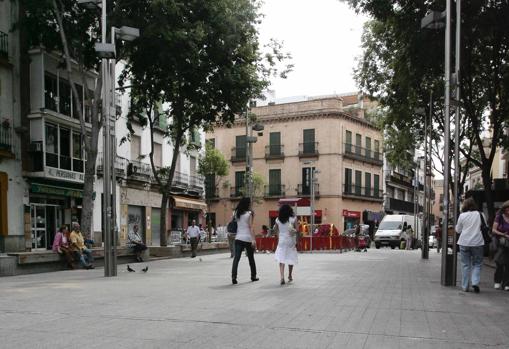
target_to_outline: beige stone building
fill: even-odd
[[[287,202],[295,206],[298,216],[305,221],[309,221],[310,215],[311,170],[315,167],[315,223],[332,223],[342,231],[362,221],[364,212],[365,220],[377,220],[382,209],[382,169],[383,165],[382,146],[382,134],[367,117],[371,102],[353,95],[309,98],[304,101],[255,107],[251,111],[264,126],[263,133],[253,145],[253,170],[264,178],[264,186],[254,207],[255,215],[255,230],[260,232],[262,225],[273,225],[280,203]],[[211,212],[216,225],[226,224],[231,218],[232,212],[243,192],[246,167],[246,134],[245,119],[239,117],[232,127],[219,126],[205,136],[207,141],[221,151],[230,162],[230,171],[217,188],[207,187],[207,198],[212,199]]]

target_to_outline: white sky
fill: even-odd
[[[270,89],[275,90],[277,99],[292,96],[312,96],[357,91],[353,76],[353,69],[356,65],[356,57],[361,55],[360,41],[363,23],[368,19],[356,14],[348,5],[338,0],[266,0],[261,12],[265,15],[260,28],[260,38],[262,43],[267,43],[271,37],[283,42],[285,52],[290,52],[293,57],[294,71],[290,73],[287,79],[275,79]]]

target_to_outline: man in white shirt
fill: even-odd
[[[192,219],[192,225],[189,226],[187,230],[186,235],[190,240],[192,252],[191,258],[195,258],[196,256],[196,252],[198,243],[200,236],[200,228],[196,225],[196,221]]]

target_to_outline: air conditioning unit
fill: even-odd
[[[35,142],[31,142],[29,146],[29,152],[35,152],[33,153],[39,152],[43,152],[43,146],[42,141],[33,141]]]

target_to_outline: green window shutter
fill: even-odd
[[[271,132],[269,136],[269,145],[270,155],[280,155],[281,153],[281,133],[279,132]]]
[[[380,176],[375,174],[374,177],[374,188],[373,186],[374,196],[377,197],[381,197],[380,192],[379,194],[380,188]]]
[[[279,195],[281,192],[281,170],[279,169],[273,169],[269,170],[269,194],[272,195]]]
[[[375,140],[374,143],[374,158],[378,160],[380,159],[380,142],[377,140]]]
[[[352,151],[352,132],[347,130],[346,133],[345,150],[347,152],[351,153]]]
[[[371,191],[371,173],[367,173],[366,171],[365,176],[365,195],[368,196],[372,196]]]
[[[367,158],[371,158],[371,139],[370,137],[366,137],[366,154],[365,154]]]
[[[236,172],[235,173],[235,192],[237,196],[241,194],[242,190],[244,187],[245,175],[245,171],[238,171]]]
[[[346,168],[345,169],[345,177],[344,181],[345,189],[344,189],[346,193],[351,193],[352,191],[352,169]]]
[[[315,129],[307,129],[303,130],[303,149],[304,153],[308,154],[312,154],[315,153]]]
[[[236,136],[236,140],[235,155],[237,158],[245,158],[246,154],[246,136],[244,135],[240,135],[242,136]]]
[[[356,146],[356,151],[355,153],[360,155],[362,146],[362,136],[360,134],[356,134],[356,143],[355,148]]]
[[[360,171],[355,171],[355,192],[358,196],[359,195],[361,194],[362,182],[362,172]]]

